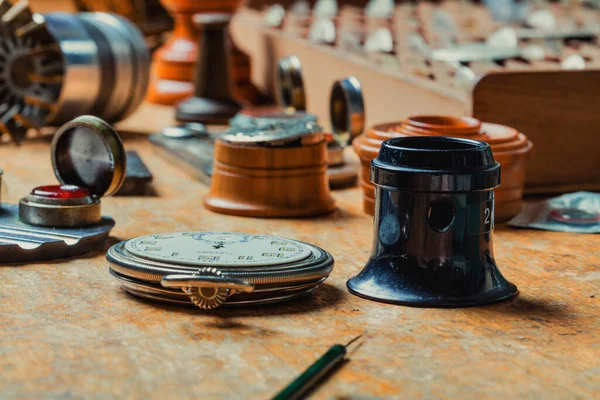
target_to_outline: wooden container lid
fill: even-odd
[[[473,117],[458,117],[434,115],[412,116],[405,121],[378,124],[371,128],[353,142],[354,149],[361,159],[362,185],[364,192],[364,208],[366,213],[373,214],[374,196],[374,187],[369,180],[370,163],[372,159],[376,158],[383,141],[393,138],[405,136],[446,136],[466,138],[487,142],[491,147],[494,157],[502,166],[501,186],[496,190],[496,221],[501,222],[506,221],[518,213],[521,207],[525,173],[525,163],[533,147],[532,143],[527,139],[525,135],[510,127],[502,125],[489,123],[483,123]]]

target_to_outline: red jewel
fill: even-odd
[[[50,185],[46,186],[42,186],[35,188],[32,192],[32,194],[37,196],[46,198],[63,199],[73,199],[86,197],[90,195],[89,191],[88,189],[72,185]]]

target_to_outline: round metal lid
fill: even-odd
[[[91,193],[99,197],[113,195],[120,189],[125,179],[126,165],[126,153],[122,142],[116,131],[107,123],[99,118],[91,116],[81,116],[63,125],[55,134],[51,147],[51,158],[54,171],[60,183],[88,188]]]
[[[309,144],[313,144],[323,140],[322,127],[312,122],[299,121],[296,123],[291,123],[284,125],[254,126],[255,127],[232,127],[221,139],[227,142],[238,144],[255,145],[280,146],[288,144],[292,144],[300,140],[302,145]]]
[[[299,123],[317,123],[317,119],[316,115],[310,114],[290,108],[270,107],[257,107],[243,110],[230,120],[230,126],[243,128],[283,126],[295,125]]]
[[[342,146],[351,143],[354,138],[363,133],[365,126],[365,110],[361,85],[357,78],[352,76],[341,80],[336,81],[331,89],[330,100],[330,117],[332,130],[336,139]]]
[[[125,243],[125,250],[138,257],[151,261],[165,262],[170,264],[209,267],[223,267],[250,266],[263,267],[300,262],[309,258],[313,253],[310,247],[298,241],[270,236],[221,232],[188,232],[159,235],[151,235],[130,240]]]

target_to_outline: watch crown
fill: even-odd
[[[207,310],[216,308],[223,304],[230,294],[230,289],[215,287],[202,287],[188,286],[181,289],[190,296],[191,301],[200,308]],[[212,267],[204,267],[195,272],[193,275],[198,276],[207,276],[222,277],[222,272],[216,268]]]

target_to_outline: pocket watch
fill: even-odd
[[[111,263],[110,273],[117,278],[126,292],[144,298],[179,304],[193,304],[202,309],[212,309],[223,305],[232,306],[271,303],[296,298],[312,292],[328,277],[333,268],[334,260],[328,252],[316,246],[295,240],[272,236],[229,232],[185,232],[152,235],[140,237],[119,243],[108,249],[107,260]]]

